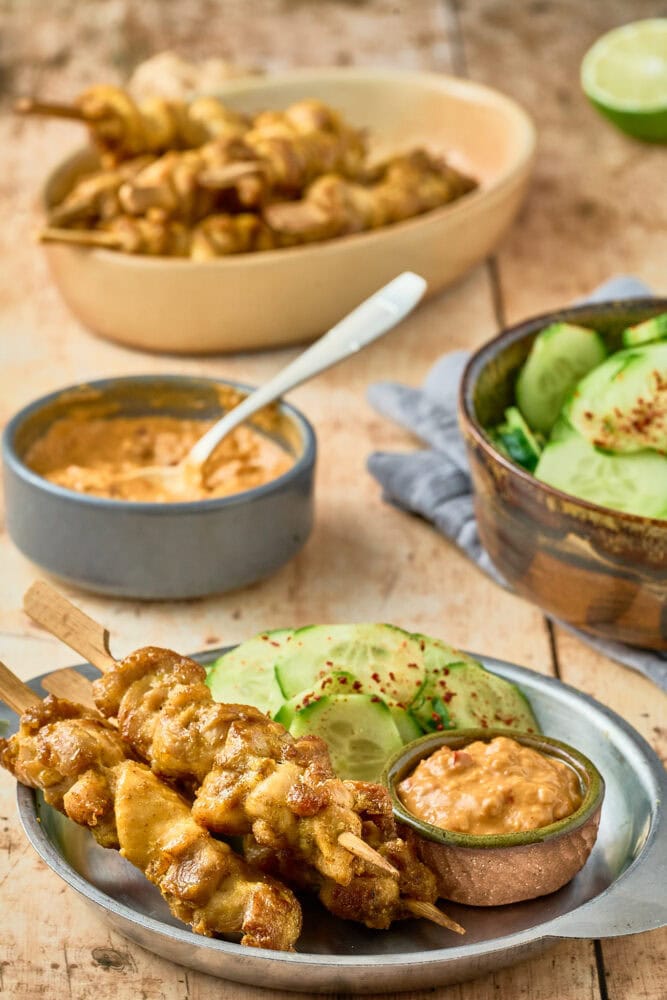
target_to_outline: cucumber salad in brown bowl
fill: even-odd
[[[475,489],[475,509],[481,539],[494,564],[511,587],[564,621],[604,638],[659,649],[667,648],[667,312],[667,300],[639,299],[579,306],[532,319],[507,330],[473,355],[462,382],[460,415]]]
[[[530,470],[538,479],[573,495],[601,505],[646,517],[667,518],[667,311],[623,330],[620,350],[616,350],[594,329],[564,322],[552,323],[538,334],[516,380],[516,405],[506,409],[504,422],[489,430],[497,446],[510,458]]]

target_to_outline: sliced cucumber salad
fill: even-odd
[[[430,731],[471,726],[494,727],[539,732],[539,726],[525,697],[516,686],[486,670],[482,665],[442,641],[385,624],[324,625],[262,633],[219,658],[208,669],[207,681],[215,700],[251,704],[267,712],[296,737],[316,733],[327,742],[336,771],[341,777],[360,780],[379,780],[387,759],[401,746]]]
[[[667,312],[624,330],[620,338],[623,348],[608,355],[604,339],[595,331],[565,323],[555,323],[538,334],[516,381],[516,406],[507,408],[503,422],[487,430],[499,451],[543,481],[567,493],[602,506],[651,518],[667,518]]]
[[[548,434],[556,422],[567,395],[580,378],[595,367],[606,358],[607,352],[604,342],[597,332],[583,327],[565,323],[555,323],[540,332],[533,343],[530,353],[518,377],[516,387],[516,397],[519,408],[531,428],[544,434]]]

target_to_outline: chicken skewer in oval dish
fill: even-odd
[[[167,100],[157,96],[139,104],[123,89],[110,85],[96,85],[83,92],[72,105],[66,105],[27,98],[20,99],[15,106],[15,111],[20,114],[65,118],[81,121],[88,126],[91,139],[98,150],[104,166],[114,166],[123,160],[146,153],[160,154],[171,149],[191,149],[217,138],[240,138],[247,130],[251,122],[247,117],[231,110],[215,97],[200,97],[188,102]]]

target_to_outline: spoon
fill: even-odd
[[[160,486],[173,493],[185,492],[188,486],[201,485],[203,470],[209,458],[223,439],[252,415],[290,390],[331,367],[368,345],[390,330],[412,311],[421,299],[427,287],[426,279],[407,270],[368,298],[265,384],[254,391],[213,425],[195,444],[178,464],[170,466],[147,466],[124,474],[116,481],[124,482],[134,479],[158,481]]]

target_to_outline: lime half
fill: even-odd
[[[596,108],[624,132],[638,139],[655,142],[667,142],[667,18],[656,18],[632,23],[611,31],[600,38],[585,55],[581,70],[581,81],[584,92]]]

